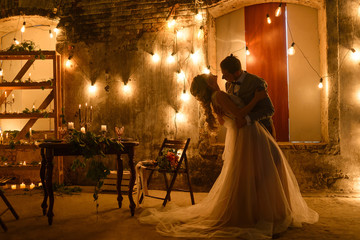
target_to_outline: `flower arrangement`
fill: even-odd
[[[179,157],[175,149],[164,149],[157,158],[156,161],[156,165],[162,170],[175,170],[178,165],[179,161]]]

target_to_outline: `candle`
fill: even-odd
[[[16,189],[16,184],[12,184],[14,185],[11,185],[11,189],[14,189],[12,190]]]
[[[26,166],[26,161],[25,162],[24,160],[23,165]]]
[[[44,139],[47,139],[47,134],[44,134]]]
[[[7,97],[7,92],[5,90],[5,100]]]
[[[6,140],[8,137],[8,131],[6,134]]]
[[[12,101],[14,102],[15,101],[14,96],[14,94],[12,94]]]
[[[39,187],[43,185],[42,184],[40,181],[38,184]]]
[[[33,189],[35,186],[35,184],[31,183],[30,185],[30,189]]]
[[[87,120],[88,110],[88,106],[86,102],[85,105],[85,124],[87,124]]]
[[[102,132],[106,132],[107,130],[107,126],[105,125],[101,125],[101,130]]]
[[[33,129],[29,128],[29,132],[30,138],[32,135],[32,130]]]
[[[35,105],[33,103],[32,109],[35,109]]]
[[[23,189],[27,186],[23,183],[20,184],[20,189]]]
[[[79,122],[81,125],[81,104],[79,104]]]
[[[68,128],[69,130],[73,130],[74,128],[74,122],[68,122]]]
[[[84,133],[85,133],[85,127],[81,127],[81,132]]]

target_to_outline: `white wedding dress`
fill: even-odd
[[[231,118],[226,117],[224,125],[227,129],[223,157],[224,163],[220,174],[209,193],[200,203],[186,207],[166,207],[162,209],[145,209],[139,217],[140,222],[150,224],[156,224],[156,230],[163,235],[181,237],[238,237],[248,239],[254,239],[271,238],[273,234],[284,232],[290,226],[300,227],[302,222],[313,223],[318,222],[318,214],[308,207],[301,195],[296,179],[286,159],[272,136],[257,122],[239,129]],[[243,106],[237,97],[231,97],[239,107]],[[217,99],[213,95],[213,101]]]

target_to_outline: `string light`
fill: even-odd
[[[154,63],[155,63],[159,62],[160,58],[160,57],[157,53],[153,53],[155,54],[152,54],[152,59]]]
[[[3,70],[4,69],[0,68],[0,76],[3,76]]]
[[[199,38],[197,39],[202,39],[204,37],[204,33],[203,26],[200,26],[197,37]]]
[[[248,46],[246,46],[246,55],[250,55],[250,52]]]
[[[295,48],[294,47],[295,43],[294,42],[290,45],[292,46],[288,49],[288,55],[294,55],[295,53]]]
[[[19,41],[15,38],[13,39],[15,44],[15,45],[19,45]]]
[[[69,56],[66,62],[66,64],[65,64],[67,68],[70,68],[72,65],[72,60],[71,62],[72,56]]]
[[[267,16],[267,23],[270,24],[271,24],[271,19],[268,13]]]
[[[167,57],[167,63],[169,63],[170,64],[175,62],[175,58],[174,53],[172,54]]]
[[[195,16],[196,21],[197,21],[201,22],[203,19],[202,13],[198,10],[197,9],[197,14]]]
[[[169,20],[167,24],[168,26],[168,28],[173,28],[175,26],[176,22],[175,18],[174,18],[170,20]]]
[[[282,4],[281,2],[275,12],[275,16],[278,17],[281,15],[282,11],[281,7],[282,5]]]
[[[186,120],[186,118],[184,114],[180,112],[176,112],[175,115],[175,119],[180,122],[185,122]]]
[[[49,30],[49,37],[52,38],[53,38],[53,34],[51,30]]]
[[[185,102],[186,102],[190,99],[190,95],[187,93],[185,89],[184,88],[182,95],[181,96],[181,100]]]
[[[130,94],[131,92],[131,88],[128,84],[124,84],[123,87],[123,92],[126,94]]]
[[[206,67],[205,66],[202,72],[205,74],[210,74],[210,66]]]
[[[194,63],[197,63],[199,61],[200,57],[200,55],[198,51],[194,51],[196,52],[192,52],[190,56]]]
[[[55,27],[53,30],[57,36],[57,34],[61,31],[59,29]]]
[[[319,82],[318,86],[320,89],[323,88],[323,84],[322,81],[323,83],[323,78],[320,78],[320,82]]]
[[[93,84],[89,86],[89,93],[95,93],[97,89],[97,87]]]
[[[352,59],[355,61],[356,61],[360,60],[360,53],[353,48],[351,48],[352,55]]]
[[[177,38],[181,38],[179,39],[184,38],[184,32],[182,28],[180,30],[179,28],[176,32],[176,33]]]
[[[186,78],[185,74],[183,70],[181,70],[177,72],[177,78],[178,82],[183,82]]]
[[[24,20],[22,27],[21,28],[21,32],[24,33],[25,32],[25,28],[26,22]]]

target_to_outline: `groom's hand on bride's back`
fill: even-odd
[[[235,119],[237,127],[240,128],[244,127],[247,123],[247,122],[245,118],[237,118]]]

